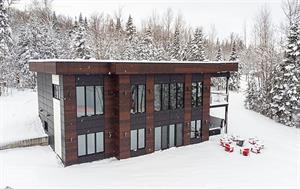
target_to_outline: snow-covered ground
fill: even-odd
[[[45,136],[45,134],[41,126],[41,122],[38,116],[38,110],[37,93],[31,90],[20,91],[13,89],[9,89],[9,96],[1,96],[0,99],[0,146],[12,142],[32,138],[38,137]]]
[[[219,136],[211,137],[210,141],[199,144],[175,148],[139,157],[119,161],[114,158],[76,165],[64,168],[50,147],[32,147],[0,151],[0,189],[9,186],[15,189],[22,188],[70,188],[74,189],[80,188],[84,189],[89,188],[196,188],[223,189],[246,189],[250,188],[261,189],[300,189],[300,130],[284,126],[254,112],[243,108],[243,93],[230,93],[229,122],[229,132],[246,137],[251,137],[255,136],[264,141],[265,148],[260,155],[252,154],[248,157],[241,156],[237,149],[232,153],[227,153],[218,144]],[[15,119],[17,123],[30,122],[22,116],[15,114]],[[211,114],[219,114],[219,111],[215,110]],[[32,121],[36,115],[28,116]],[[35,98],[29,93],[28,98]],[[8,111],[14,107],[7,107]],[[17,131],[16,136],[22,131]]]

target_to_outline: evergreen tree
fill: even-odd
[[[71,34],[72,36],[72,48],[71,46],[72,52],[72,58],[75,59],[90,59],[91,57],[91,52],[90,48],[87,43],[87,37],[86,28],[85,28],[83,19],[81,14],[80,14],[78,22],[76,20]]]
[[[299,55],[299,49],[297,49],[299,38],[298,27],[296,24],[292,24],[290,28],[287,43],[286,49],[284,55],[284,59],[276,68],[273,88],[271,92],[272,96],[272,100],[271,109],[272,117],[281,123],[290,126],[296,126],[296,113],[299,107],[299,99],[300,84],[299,86],[300,81],[297,77],[299,69],[299,61],[297,64],[297,53]]]
[[[235,91],[239,90],[240,86],[240,78],[241,76],[240,71],[241,69],[239,64],[239,70],[235,72],[231,72],[231,75],[229,81],[229,90],[233,90]],[[237,43],[233,42],[232,48],[230,56],[229,61],[237,61],[238,59],[237,53],[236,50],[236,44]]]
[[[126,25],[126,29],[125,33],[126,31],[126,36],[129,41],[131,41],[136,33],[136,29],[134,25],[133,24],[133,20],[131,16],[130,14],[127,22]]]
[[[9,24],[9,20],[6,8],[4,2],[4,0],[0,0],[0,80],[4,80],[10,84],[13,69],[12,60],[12,49],[13,43],[11,29]]]
[[[187,60],[192,61],[202,61],[206,60],[205,55],[204,46],[204,42],[202,30],[198,28],[196,28],[193,39],[192,40],[189,44],[188,48],[186,54],[187,52]]]
[[[177,27],[176,26],[175,31],[173,38],[173,42],[171,47],[171,51],[170,53],[171,59],[181,60],[181,54],[180,37],[179,28]]]
[[[139,43],[136,50],[137,59],[140,60],[160,60],[164,58],[158,56],[162,56],[161,55],[158,50],[153,40],[152,33],[150,28],[148,28],[139,41]]]
[[[248,109],[256,111],[259,111],[260,108],[258,108],[259,104],[258,103],[258,99],[257,82],[255,81],[255,77],[253,72],[249,73],[249,77],[247,82],[247,86],[245,94],[246,94],[245,101],[245,107]]]
[[[16,69],[16,73],[18,80],[18,87],[25,88],[23,87],[30,88],[35,88],[35,77],[34,73],[29,71],[29,65],[28,61],[31,59],[47,59],[58,58],[57,46],[59,46],[53,30],[47,26],[38,23],[36,18],[34,18],[30,25],[24,26],[22,28],[19,36],[18,37],[18,41],[16,51],[16,60],[15,60],[17,64]]]
[[[122,29],[121,20],[120,18],[117,18],[116,23],[115,29],[117,33],[117,34],[121,34],[122,33]]]
[[[222,61],[223,60],[221,47],[219,46],[217,53],[216,60],[217,61]]]

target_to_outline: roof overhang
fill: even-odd
[[[109,60],[62,60],[56,59],[58,60],[31,60],[29,66],[30,70],[34,72],[38,72],[61,75],[76,74],[114,74],[118,75],[127,74],[176,74],[201,73],[221,73],[234,71],[238,71],[238,62],[201,62],[179,61],[131,61]]]

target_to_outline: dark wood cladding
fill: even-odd
[[[237,71],[238,67],[236,63],[198,63],[200,64],[194,63],[181,63],[177,64],[173,62],[171,67],[170,64],[163,63],[151,64],[144,63],[144,64],[125,64],[117,63],[119,64],[115,64],[115,70],[112,70],[113,73],[118,74],[170,74],[174,73],[178,74],[193,73],[207,73],[220,72]]]
[[[122,159],[129,158],[130,156],[130,96],[131,94],[130,79],[129,75],[119,75],[118,78],[117,85],[119,90],[118,94],[117,109],[118,107],[118,125],[116,128],[117,132],[116,133],[116,141],[117,157],[118,159]]]
[[[155,63],[135,63],[103,62],[86,62],[85,63],[83,59],[82,62],[77,62],[67,61],[57,62],[53,61],[45,62],[30,62],[30,69],[31,71],[47,73],[62,75],[67,74],[115,74],[119,75],[142,74],[178,74],[201,73],[214,73],[236,71],[238,70],[238,63],[233,62],[223,63],[218,63],[216,62],[212,63],[208,62],[190,63],[178,63],[174,62],[162,63],[158,62],[154,64]]]
[[[210,108],[210,88],[211,80],[210,75],[206,74],[203,77],[203,102],[202,111],[202,141],[205,141],[209,140],[209,130],[210,114],[209,116]]]
[[[117,101],[118,96],[117,95],[117,86],[115,85],[116,81],[116,77],[114,76],[108,77],[110,76],[105,76],[104,79],[104,115],[105,119],[104,123],[105,131],[105,157],[111,157],[116,156],[116,145],[115,141],[117,140],[116,131],[117,126],[118,128],[117,116],[116,112],[117,110],[116,108],[118,104]]]
[[[146,85],[146,153],[150,153],[154,152],[154,102],[154,77],[153,75],[149,75],[147,76]]]
[[[184,103],[184,119],[183,136],[183,144],[186,145],[190,144],[190,132],[191,114],[191,109],[192,103],[191,105],[192,87],[192,76],[191,74],[187,74],[186,76],[185,74],[185,86]]]
[[[64,101],[64,127],[63,136],[64,134],[63,140],[65,143],[65,147],[62,152],[66,154],[62,157],[65,164],[66,165],[70,165],[78,162],[77,149],[77,138],[76,121],[76,117],[77,113],[76,108],[76,93],[75,80],[75,76],[73,75],[64,75],[63,77],[64,97],[63,95]]]

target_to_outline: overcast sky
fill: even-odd
[[[276,25],[283,21],[284,17],[282,9],[282,0],[54,0],[52,5],[54,10],[59,14],[63,14],[76,17],[81,11],[86,17],[96,12],[102,12],[110,14],[114,14],[118,7],[122,7],[124,17],[125,21],[130,13],[131,14],[138,28],[141,24],[141,20],[144,20],[153,13],[154,9],[159,14],[163,14],[168,8],[172,8],[175,13],[180,12],[183,16],[187,24],[193,26],[202,26],[206,32],[210,29],[211,25],[215,25],[218,37],[223,38],[228,37],[231,32],[235,32],[242,36],[245,22],[249,29],[255,16],[255,15],[262,6],[268,6],[271,11],[273,20]],[[20,7],[24,7],[24,2],[28,2],[30,0],[21,0]],[[250,34],[250,28],[248,32]]]

